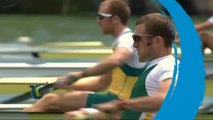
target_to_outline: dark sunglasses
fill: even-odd
[[[136,44],[137,43],[143,38],[141,37],[154,37],[154,35],[144,34],[136,35],[135,33],[134,35],[132,35],[133,40]]]
[[[98,13],[97,18],[97,19],[102,20],[105,18],[109,18],[112,17],[112,14],[100,13]]]

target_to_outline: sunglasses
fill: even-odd
[[[133,35],[132,36],[133,40],[136,44],[137,43],[141,40],[142,40],[143,37],[154,37],[154,35],[144,34],[137,35],[135,34]]]
[[[112,17],[112,14],[102,13],[98,13],[97,17],[100,21],[101,20],[105,18],[109,18]]]

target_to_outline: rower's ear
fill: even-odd
[[[153,39],[156,39],[154,40],[157,46],[162,46],[164,43],[165,42],[162,36],[157,36]]]
[[[112,22],[115,24],[120,23],[121,22],[119,17],[117,16],[113,16],[112,18]]]

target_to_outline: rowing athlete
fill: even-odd
[[[58,79],[58,88],[70,90],[70,89],[79,91],[73,91],[63,95],[53,94],[47,94],[44,96],[29,108],[26,108],[25,111],[30,112],[35,112],[58,111],[62,111],[62,112],[79,109],[79,108],[90,107],[95,104],[98,104],[118,99],[126,99],[130,97],[131,91],[134,85],[137,81],[138,76],[143,72],[145,64],[138,61],[138,56],[136,50],[133,46],[132,32],[127,25],[128,19],[130,16],[130,10],[128,6],[124,1],[120,0],[106,0],[101,3],[99,9],[97,19],[97,23],[101,28],[103,33],[112,35],[115,39],[114,48],[114,52],[108,57],[99,62],[96,66],[90,68],[80,72],[75,73],[71,72],[59,78]],[[78,80],[90,76],[99,76],[94,79],[84,80]],[[71,80],[78,81],[73,84],[69,85],[62,83],[70,83]],[[94,93],[96,92],[105,90],[107,89],[105,94]]]

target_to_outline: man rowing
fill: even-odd
[[[100,75],[100,76],[88,81],[80,80],[71,85],[62,85],[57,87],[64,89],[69,89],[78,90],[80,91],[74,91],[63,95],[53,94],[48,94],[44,96],[29,108],[26,108],[25,111],[30,112],[60,111],[66,111],[75,110],[84,107],[91,107],[92,105],[106,102],[118,99],[126,99],[130,97],[131,92],[134,85],[137,81],[138,76],[143,72],[145,64],[138,61],[138,56],[136,50],[133,46],[132,32],[127,25],[128,18],[130,17],[130,10],[128,6],[124,1],[120,0],[106,0],[101,3],[99,9],[98,13],[97,22],[100,26],[104,34],[111,34],[115,38],[114,51],[110,56],[106,58],[101,61],[95,66],[91,68],[85,70],[81,72],[74,73],[72,72],[65,75],[59,78],[57,82],[64,81],[68,81],[71,79],[77,80],[81,78]],[[106,94],[93,93],[107,89]],[[92,92],[86,92],[88,91],[94,91]]]

